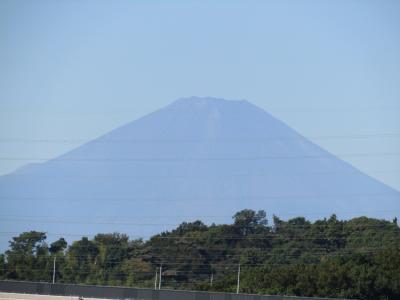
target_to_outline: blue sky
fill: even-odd
[[[333,1],[284,1],[214,1],[114,1],[40,1],[1,0],[0,8],[0,174],[5,174],[29,162],[29,158],[52,158],[82,143],[165,105],[180,97],[196,95],[248,100],[266,110],[312,140],[338,156],[342,154],[373,154],[365,156],[343,156],[346,160],[365,172],[400,190],[400,28],[400,1],[337,0]]]

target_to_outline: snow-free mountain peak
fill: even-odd
[[[0,197],[3,201],[3,214],[30,217],[38,223],[31,221],[6,224],[5,231],[41,230],[68,233],[91,233],[119,231],[138,236],[146,236],[172,227],[182,221],[201,219],[210,222],[226,222],[234,212],[244,208],[263,209],[270,215],[288,216],[303,215],[316,218],[336,213],[340,217],[352,212],[356,215],[364,215],[391,218],[400,208],[400,197],[398,192],[370,177],[306,139],[288,126],[261,109],[246,101],[235,101],[206,97],[191,97],[178,100],[165,107],[114,130],[50,161],[40,164],[31,165],[9,175],[0,177]],[[126,225],[96,222],[91,219],[100,218],[116,220],[127,218],[134,219],[136,225]],[[44,223],[40,216],[50,216],[60,221],[65,215],[78,219],[77,223]]]

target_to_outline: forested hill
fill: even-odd
[[[344,221],[338,220],[334,214],[328,219],[311,222],[299,217],[284,221],[275,216],[269,223],[264,211],[243,210],[235,214],[232,224],[207,226],[200,221],[182,224],[174,230],[156,235],[146,241],[129,239],[126,235],[118,233],[97,235],[92,239],[83,237],[70,245],[62,238],[52,243],[46,243],[46,233],[34,231],[22,233],[11,240],[9,250],[0,256],[0,278],[17,280],[52,281],[54,258],[56,262],[56,282],[108,285],[123,285],[141,287],[153,287],[156,273],[162,268],[162,288],[228,291],[235,291],[238,270],[240,265],[240,292],[252,293],[355,298],[362,299],[400,299],[400,231],[396,219],[392,222],[362,217]]]

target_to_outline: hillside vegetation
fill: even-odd
[[[400,299],[400,231],[396,219],[392,222],[362,217],[344,221],[338,220],[334,214],[330,218],[311,222],[300,216],[286,221],[274,216],[272,222],[268,222],[264,211],[243,210],[234,215],[232,224],[206,226],[200,221],[182,224],[172,231],[159,234],[146,241],[129,239],[126,235],[118,233],[98,234],[92,239],[84,237],[68,245],[64,238],[46,244],[46,233],[33,231],[22,233],[10,241],[9,250],[0,255],[0,278],[14,280],[47,281],[51,282],[53,274],[53,263],[56,258],[56,282],[144,287],[153,287],[156,274],[162,265],[162,288],[226,291],[236,291],[237,275],[240,263],[240,292],[262,294],[335,297],[366,299]]]

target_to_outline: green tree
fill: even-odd
[[[25,232],[16,237],[14,237],[10,243],[10,250],[6,250],[7,264],[7,278],[23,280],[41,280],[46,279],[48,271],[47,265],[49,261],[47,246],[45,242],[46,238],[46,234],[43,232],[32,231],[28,232]]]
[[[266,217],[266,212],[262,210],[255,212],[254,210],[246,209],[236,213],[233,217],[234,221],[234,225],[239,231],[243,236],[256,232],[259,229],[265,227],[268,223]]]
[[[72,243],[68,250],[66,257],[66,264],[64,272],[64,280],[71,283],[75,283],[96,284],[98,275],[97,272],[97,263],[99,251],[98,247],[94,241],[90,241],[87,237],[84,237],[80,240]]]
[[[6,279],[7,267],[5,260],[5,256],[4,254],[0,254],[0,279]]]
[[[67,248],[67,243],[65,239],[63,238],[61,238],[51,244],[49,250],[50,253],[52,254],[56,254],[63,251]]]
[[[60,239],[47,246],[44,232],[25,232],[10,241],[10,249],[0,259],[0,275],[8,279],[51,281],[53,259],[57,258],[56,277],[58,282],[90,284],[125,285],[141,287],[153,287],[155,271],[163,264],[163,287],[178,289],[194,289],[235,292],[238,262],[242,266],[241,291],[249,293],[278,294],[302,296],[389,300],[400,299],[400,228],[394,222],[363,217],[342,221],[333,215],[329,218],[311,222],[302,217],[283,220],[274,215],[272,228],[268,227],[264,211],[242,210],[233,217],[234,223],[208,226],[200,221],[184,222],[175,229],[154,236],[147,241],[129,239],[126,235],[117,233],[96,235],[93,239],[86,238],[73,242],[68,248],[64,239]],[[213,275],[213,286],[209,281]]]

